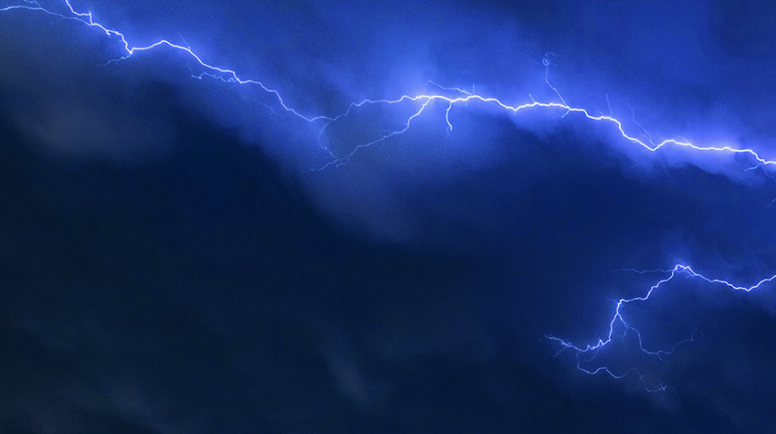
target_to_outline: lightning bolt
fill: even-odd
[[[490,105],[512,114],[533,110],[559,111],[563,116],[576,115],[590,121],[608,124],[616,130],[623,140],[651,152],[655,152],[670,146],[701,152],[736,154],[748,156],[755,162],[755,167],[776,166],[776,160],[768,159],[753,149],[728,145],[720,146],[697,145],[689,141],[676,138],[668,138],[659,142],[645,141],[627,132],[623,121],[610,115],[597,115],[585,108],[569,105],[549,79],[549,70],[554,54],[550,51],[543,59],[545,70],[545,83],[558,96],[558,101],[541,102],[534,100],[519,104],[510,104],[496,97],[481,95],[458,88],[446,88],[430,81],[435,88],[456,91],[459,95],[453,97],[440,93],[432,93],[411,95],[405,94],[393,99],[367,99],[351,103],[343,113],[332,115],[306,115],[289,105],[279,91],[258,80],[242,78],[235,70],[208,63],[188,45],[162,39],[148,45],[138,46],[132,45],[125,34],[96,21],[92,12],[79,12],[72,5],[71,0],[63,0],[64,11],[60,12],[44,7],[36,1],[28,0],[20,4],[15,4],[0,8],[0,12],[24,10],[43,13],[67,20],[76,21],[104,33],[106,37],[117,40],[124,53],[121,57],[109,60],[109,64],[124,61],[138,54],[165,47],[185,54],[204,70],[199,74],[191,74],[195,78],[211,78],[232,84],[255,86],[274,97],[282,110],[309,123],[322,123],[319,136],[332,124],[345,118],[355,111],[366,106],[379,105],[413,104],[418,108],[406,121],[401,128],[389,132],[371,141],[357,145],[344,155],[331,154],[333,160],[321,168],[343,165],[361,150],[403,134],[411,128],[413,121],[420,117],[434,101],[446,105],[445,118],[448,131],[452,131],[453,126],[449,118],[450,111],[456,106],[474,102]]]
[[[669,350],[651,350],[645,347],[641,332],[628,322],[624,310],[630,305],[648,302],[662,287],[680,276],[697,279],[710,285],[719,286],[729,290],[743,292],[752,292],[776,281],[776,275],[765,278],[750,286],[742,286],[723,279],[711,278],[697,272],[690,266],[682,264],[676,264],[671,270],[639,270],[629,269],[620,271],[632,271],[640,274],[667,273],[667,276],[654,283],[643,295],[630,298],[622,298],[616,301],[615,310],[609,322],[608,332],[593,343],[578,345],[561,338],[550,335],[544,337],[558,344],[560,348],[556,356],[566,351],[574,351],[577,362],[576,366],[578,370],[590,375],[605,374],[616,379],[622,379],[630,375],[635,375],[644,383],[645,375],[637,368],[633,367],[621,372],[616,372],[605,365],[592,368],[585,367],[596,359],[600,352],[618,340],[624,339],[630,332],[636,337],[640,351],[646,355],[664,361],[666,356],[670,356],[679,347],[695,340],[695,333],[673,345]],[[648,391],[663,391],[668,388],[664,384],[656,388],[647,388]],[[618,329],[622,329],[623,333],[617,333]]]
[[[438,103],[445,107],[445,127],[450,134],[454,129],[449,115],[453,109],[471,102],[494,107],[510,115],[535,110],[560,113],[560,117],[576,117],[583,120],[607,125],[619,134],[622,141],[654,153],[669,147],[684,148],[695,152],[740,155],[751,159],[754,165],[748,169],[776,167],[776,161],[770,159],[751,148],[726,145],[721,146],[701,145],[679,138],[669,138],[656,142],[644,127],[633,119],[633,123],[639,127],[640,133],[628,133],[623,121],[610,114],[596,114],[585,108],[569,104],[550,80],[549,72],[554,54],[549,52],[542,61],[545,68],[545,82],[558,99],[554,101],[538,101],[529,96],[531,100],[520,103],[509,103],[499,98],[480,94],[455,87],[446,87],[432,81],[427,86],[438,91],[418,94],[404,94],[394,98],[368,99],[350,103],[344,111],[333,115],[307,115],[296,109],[284,99],[280,91],[258,80],[242,78],[235,70],[209,63],[187,44],[162,39],[147,45],[138,46],[131,44],[125,34],[95,20],[93,13],[77,11],[69,0],[63,0],[62,12],[45,7],[36,1],[26,1],[0,8],[0,12],[25,11],[40,13],[75,22],[100,32],[118,44],[123,51],[122,55],[106,62],[112,64],[122,62],[142,53],[164,48],[183,53],[202,69],[199,73],[192,73],[192,78],[217,80],[230,84],[258,87],[272,97],[280,110],[307,123],[318,125],[318,145],[332,158],[315,171],[343,165],[364,149],[404,134],[412,128],[414,122],[425,114],[431,105]],[[622,298],[618,300],[606,334],[591,344],[579,345],[555,336],[545,336],[560,347],[559,353],[572,350],[576,355],[578,369],[588,375],[605,374],[618,379],[634,374],[644,380],[644,375],[636,367],[618,373],[606,366],[586,368],[601,351],[628,333],[635,335],[641,352],[648,356],[663,360],[682,345],[694,341],[694,334],[665,350],[650,350],[644,346],[640,331],[628,322],[625,311],[628,306],[646,302],[664,286],[681,275],[700,280],[710,285],[719,286],[735,291],[751,292],[775,281],[776,275],[764,279],[749,287],[737,285],[721,279],[710,278],[694,271],[690,266],[679,264],[668,270],[651,270],[647,272],[664,271],[668,276],[654,283],[643,296],[631,298]],[[376,105],[407,105],[415,108],[401,126],[372,140],[357,144],[344,154],[337,154],[322,144],[322,138],[333,125],[344,120],[359,110]],[[665,390],[666,386],[648,389],[654,391]],[[620,328],[625,332],[621,335],[617,333]]]

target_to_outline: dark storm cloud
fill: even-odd
[[[97,158],[122,161],[147,158],[164,151],[174,134],[164,114],[165,106],[147,107],[146,101],[153,88],[128,82],[125,74],[130,71],[117,71],[100,65],[106,62],[106,42],[99,39],[73,39],[74,32],[83,31],[78,24],[41,15],[18,11],[4,13],[0,49],[5,60],[0,71],[5,119],[27,134],[41,151],[57,157],[85,159]]]
[[[542,336],[552,333],[587,343],[605,331],[616,298],[641,294],[653,280],[612,269],[667,267],[680,260],[705,273],[750,283],[774,271],[773,182],[738,159],[701,159],[674,151],[651,154],[614,140],[610,131],[572,117],[551,119],[538,112],[515,119],[474,104],[452,110],[453,133],[445,132],[444,107],[435,107],[405,136],[361,152],[342,168],[308,173],[323,161],[314,128],[278,113],[276,101],[259,91],[189,78],[195,67],[169,49],[111,66],[98,66],[118,53],[112,42],[78,24],[22,13],[2,15],[0,76],[2,152],[2,344],[13,351],[0,371],[1,427],[20,432],[626,432],[768,432],[774,354],[767,344],[774,319],[773,291],[747,295],[681,282],[632,315],[657,344],[670,346],[697,328],[696,342],[682,347],[667,364],[635,361],[673,389],[650,396],[634,378],[618,381],[577,372],[569,352],[553,358],[554,347]],[[770,151],[773,124],[768,110],[773,86],[771,8],[702,3],[451,3],[425,7],[403,4],[197,2],[184,5],[171,1],[108,5],[82,4],[141,43],[179,36],[209,59],[276,87],[304,113],[336,113],[353,100],[425,91],[427,79],[502,97],[510,102],[557,97],[544,85],[542,55],[554,51],[551,79],[569,102],[631,120],[628,104],[656,138],[679,134],[699,142],[728,140]],[[323,142],[341,152],[400,121],[375,108],[331,129]],[[80,162],[62,166],[29,151],[42,146]],[[94,157],[142,162],[131,166],[95,164]]]

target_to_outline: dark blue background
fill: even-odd
[[[619,380],[580,373],[570,352],[558,356],[546,333],[588,343],[605,332],[615,299],[644,293],[656,276],[611,271],[624,268],[667,268],[684,261],[705,274],[749,284],[776,272],[775,182],[745,159],[693,154],[672,149],[652,154],[617,139],[610,129],[555,112],[532,112],[514,117],[476,103],[452,109],[453,134],[446,134],[442,106],[430,112],[406,135],[360,152],[345,167],[309,172],[326,161],[313,127],[280,112],[275,100],[255,89],[190,78],[197,68],[179,53],[162,50],[105,67],[103,62],[121,53],[116,43],[84,25],[18,10],[0,15],[0,306],[0,429],[4,432],[447,432],[773,432],[774,287],[746,295],[681,280],[631,316],[655,347],[667,348],[697,329],[696,340],[662,363],[617,352],[602,359],[621,371],[635,365],[649,374],[646,382],[672,386],[664,393],[647,393],[638,378]],[[160,38],[183,39],[210,61],[267,82],[305,113],[338,113],[351,101],[429,91],[427,79],[516,102],[556,98],[544,83],[543,55],[552,50],[551,78],[569,103],[623,118],[630,131],[638,131],[629,107],[656,138],[678,135],[702,144],[736,143],[775,158],[773,97],[776,87],[776,8],[766,2],[534,2],[440,3],[177,2],[75,3],[140,45]],[[332,129],[323,142],[340,153],[397,123],[397,112],[369,108]]]

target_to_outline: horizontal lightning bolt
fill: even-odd
[[[413,121],[421,116],[432,102],[440,102],[446,105],[445,118],[448,131],[453,130],[448,116],[452,108],[463,103],[476,102],[492,105],[507,112],[514,113],[536,109],[562,112],[564,116],[575,114],[592,121],[610,124],[621,136],[624,140],[652,152],[671,146],[690,149],[696,151],[747,155],[757,162],[754,167],[776,165],[776,161],[768,159],[753,149],[730,146],[707,146],[697,145],[689,141],[670,137],[660,142],[645,141],[627,132],[621,120],[610,115],[597,115],[584,108],[569,105],[549,80],[550,53],[542,60],[546,68],[545,82],[559,98],[558,102],[541,102],[533,100],[521,104],[511,105],[498,98],[481,95],[458,88],[446,88],[429,82],[442,90],[455,90],[461,95],[453,97],[438,93],[410,95],[406,94],[393,99],[367,99],[351,103],[345,111],[337,115],[306,115],[289,105],[284,99],[279,91],[266,85],[259,80],[241,78],[235,70],[208,63],[189,46],[163,39],[145,46],[135,46],[130,43],[124,33],[109,27],[95,20],[92,12],[79,12],[72,5],[70,0],[63,0],[67,12],[61,13],[45,8],[36,1],[29,0],[21,4],[16,4],[0,8],[0,12],[19,10],[35,11],[65,19],[76,21],[100,31],[108,37],[119,41],[124,52],[122,56],[107,63],[113,63],[125,60],[136,54],[164,47],[182,52],[203,68],[204,72],[193,77],[197,78],[210,77],[229,83],[258,86],[265,92],[272,95],[283,110],[309,123],[322,123],[321,135],[327,126],[346,117],[355,110],[369,105],[411,103],[417,104],[418,108],[406,121],[400,129],[389,132],[374,140],[357,145],[344,155],[337,156],[327,149],[333,160],[323,167],[338,166],[347,162],[360,150],[403,134],[409,130]]]

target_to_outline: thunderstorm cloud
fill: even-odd
[[[13,433],[446,432],[772,432],[776,353],[771,345],[776,318],[776,284],[767,279],[776,273],[776,121],[772,110],[776,88],[776,5],[759,1],[509,2],[179,1],[1,1],[0,6],[0,329],[0,431]]]

